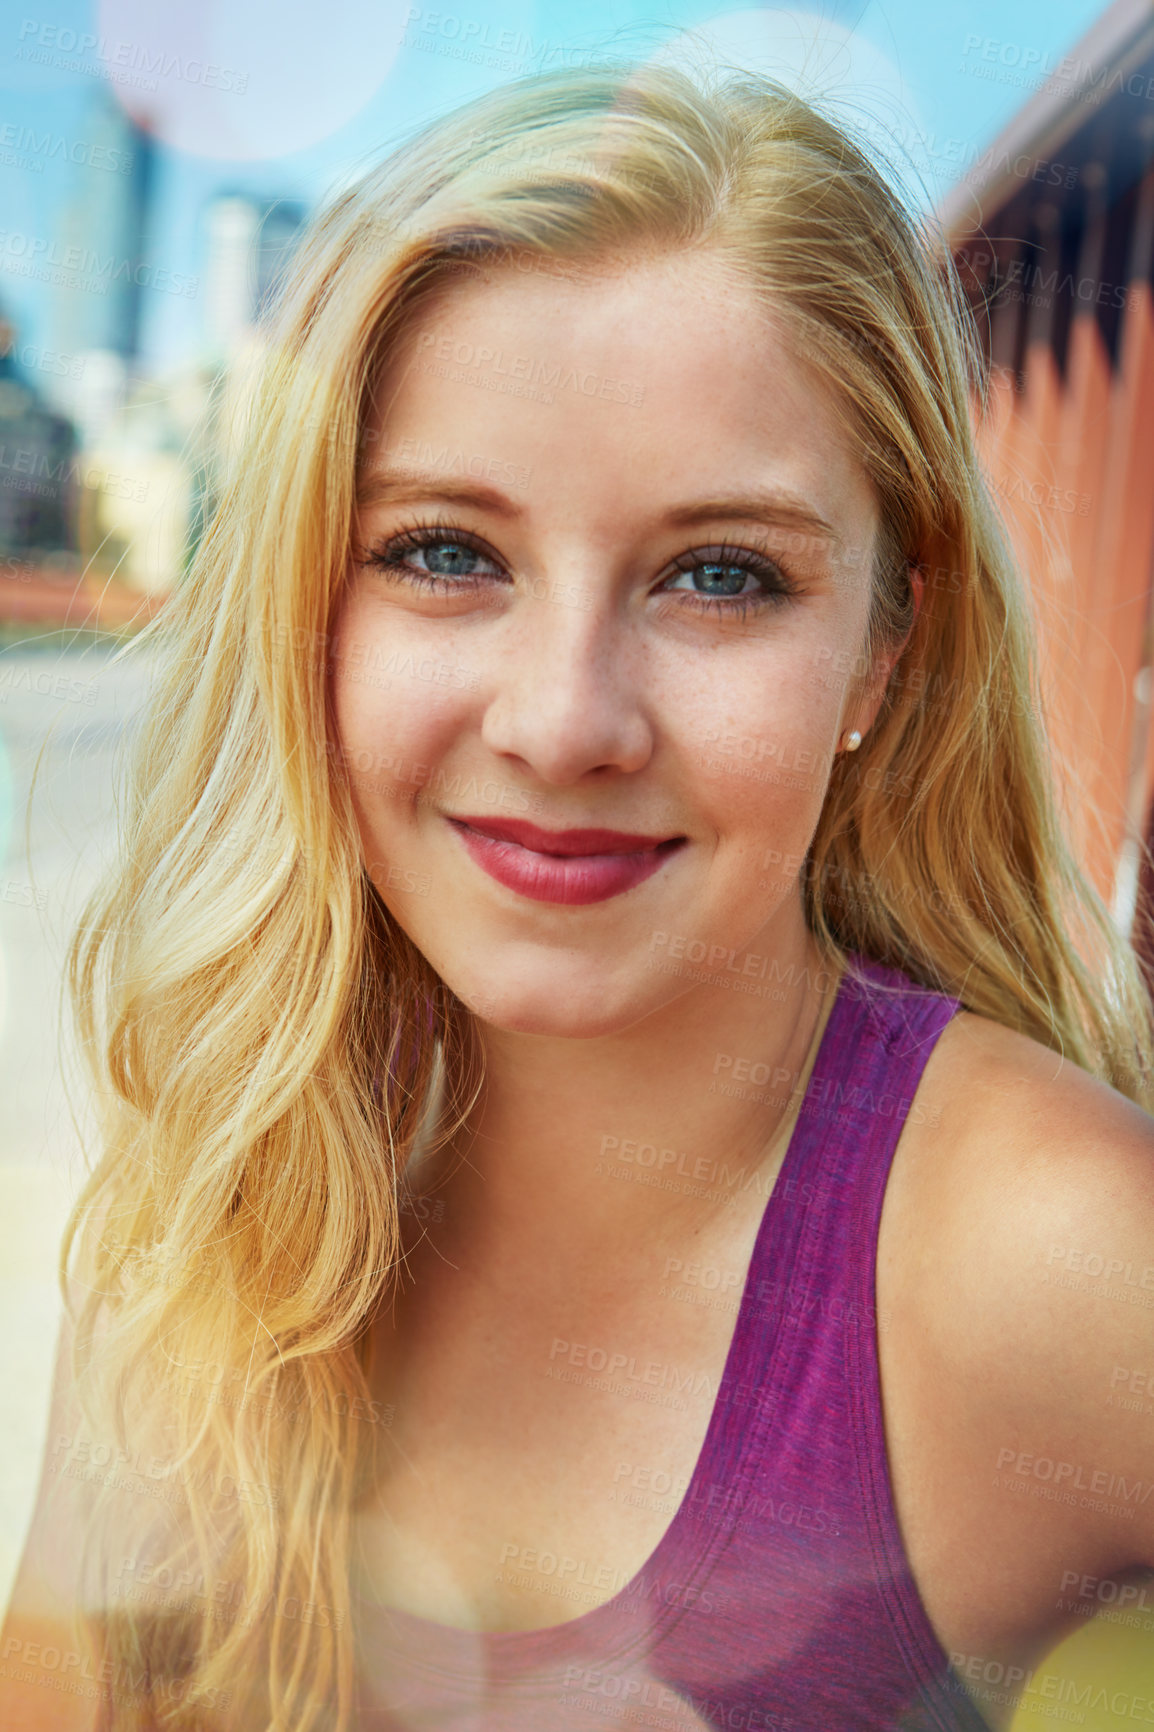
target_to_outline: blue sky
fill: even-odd
[[[1096,0],[812,0],[809,10],[755,9],[689,0],[457,0],[437,7],[419,0],[60,0],[45,7],[23,0],[26,9],[6,8],[0,31],[0,302],[24,342],[50,343],[53,324],[52,289],[18,272],[31,243],[58,238],[64,202],[75,192],[77,171],[67,157],[86,154],[94,135],[94,104],[109,91],[150,110],[161,143],[148,255],[162,281],[198,279],[204,268],[204,208],[219,192],[239,190],[313,204],[417,124],[525,70],[577,61],[588,52],[640,57],[677,52],[679,34],[693,29],[725,56],[779,72],[899,145],[912,163],[915,197],[934,205],[1104,10]],[[146,289],[142,343],[149,368],[163,372],[196,358],[204,346],[204,296]]]

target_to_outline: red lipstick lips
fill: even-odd
[[[466,824],[469,828],[494,839],[512,842],[540,853],[562,856],[627,853],[650,849],[675,838],[594,828],[549,831],[523,821],[466,816],[450,820]]]
[[[534,900],[573,905],[588,904],[613,897],[650,877],[686,840],[684,836],[668,837],[592,828],[549,831],[517,819],[445,816],[473,860],[498,882]]]

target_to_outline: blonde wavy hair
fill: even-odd
[[[131,1445],[164,1432],[152,1477],[185,1490],[168,1582],[199,1580],[197,1593],[87,1603],[105,1652],[149,1684],[111,1724],[342,1730],[353,1717],[352,1513],[373,1472],[366,1329],[396,1271],[405,1167],[419,1134],[444,1139],[466,1116],[482,1084],[476,1022],[390,917],[367,876],[326,690],[326,642],[350,555],[355,475],[369,395],[384,358],[422,299],[464,273],[518,266],[604,267],[641,249],[712,248],[764,293],[854,430],[883,523],[864,661],[909,635],[861,752],[838,758],[802,879],[808,925],[831,960],[859,951],[1062,1053],[1136,1101],[1150,1105],[1154,1031],[1137,964],[1064,840],[1041,722],[1029,609],[977,461],[970,419],[981,366],[952,265],[912,220],[872,153],[811,103],[754,73],[695,75],[652,64],[604,65],[522,78],[423,128],[314,221],[269,326],[249,419],[188,577],[144,640],[162,652],[161,675],[131,758],[121,857],[87,907],[69,950],[67,984],[100,1109],[101,1152],[68,1226],[61,1263],[76,1282],[74,1376],[91,1421]],[[910,565],[927,577],[915,621]],[[214,1605],[208,1578],[233,1584]]]

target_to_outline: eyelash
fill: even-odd
[[[799,587],[779,562],[745,547],[722,544],[684,553],[671,562],[679,574],[709,564],[738,568],[772,586],[760,593],[733,597],[710,596],[691,591],[666,592],[688,597],[692,606],[702,613],[711,612],[738,619],[766,605],[779,607],[802,592]],[[361,563],[437,593],[457,593],[480,580],[469,577],[454,579],[433,573],[419,571],[400,563],[404,555],[447,543],[458,545],[499,566],[501,562],[476,536],[442,521],[412,521],[370,551]]]

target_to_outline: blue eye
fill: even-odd
[[[411,529],[391,538],[380,547],[370,552],[365,564],[403,576],[417,583],[436,588],[456,588],[481,575],[491,575],[475,570],[478,562],[494,563],[465,533],[435,526],[429,529]],[[424,568],[411,563],[415,557],[424,561]]]
[[[695,587],[687,591],[670,586],[666,593],[690,594],[695,606],[723,613],[744,615],[750,608],[766,604],[780,605],[798,593],[798,587],[777,563],[750,550],[736,547],[721,547],[687,553],[674,562],[680,573],[694,580]],[[744,587],[751,578],[754,586],[751,590]],[[695,583],[700,573],[700,587]]]
[[[433,575],[454,576],[472,575],[471,569],[479,557],[474,550],[465,547],[461,544],[446,541],[429,544],[413,551],[414,555],[423,559],[427,570]]]
[[[691,568],[687,575],[694,576],[699,572],[706,574],[700,592],[718,597],[730,598],[740,594],[751,575],[747,567],[710,562],[703,562]]]

